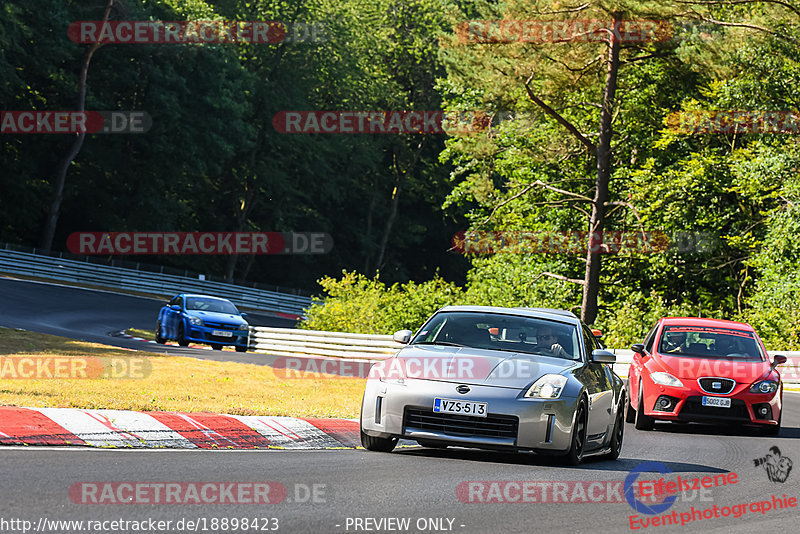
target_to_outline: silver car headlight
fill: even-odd
[[[559,398],[567,381],[567,377],[557,374],[548,374],[541,377],[529,388],[523,397],[530,398],[553,399]]]
[[[191,316],[188,319],[190,324],[197,326],[203,326],[203,321],[199,317]]]
[[[763,394],[774,393],[778,388],[778,383],[772,380],[764,380],[756,383],[750,388],[750,393],[759,393]]]
[[[678,387],[683,387],[683,383],[677,378],[669,373],[665,372],[654,372],[649,375],[655,384],[664,385]]]
[[[390,358],[378,363],[371,367],[369,374],[370,377],[377,377],[380,382],[399,385],[405,385],[406,381],[406,373],[402,361],[395,358]]]

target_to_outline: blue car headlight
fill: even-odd
[[[249,330],[249,325],[247,324],[243,324],[237,327],[239,328],[236,329],[245,331]]]
[[[772,380],[764,380],[756,383],[750,388],[750,393],[758,393],[765,394],[774,393],[778,388],[778,383]]]
[[[188,319],[190,324],[197,326],[203,326],[203,321],[199,317],[191,316]]]

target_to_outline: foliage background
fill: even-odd
[[[89,73],[87,110],[146,110],[155,120],[148,135],[91,135],[70,169],[54,249],[63,251],[67,234],[77,231],[324,231],[334,236],[334,252],[325,256],[131,258],[219,275],[238,281],[260,281],[318,291],[322,299],[310,309],[305,328],[384,333],[417,326],[438,306],[461,303],[577,309],[582,288],[569,280],[582,277],[584,256],[561,254],[460,255],[451,250],[451,238],[457,231],[583,231],[587,226],[578,197],[593,196],[594,163],[567,132],[530,100],[524,84],[588,136],[596,132],[604,77],[603,43],[462,45],[454,38],[453,26],[465,20],[550,19],[560,16],[604,19],[618,9],[629,19],[669,20],[674,33],[666,40],[631,44],[622,50],[613,128],[611,198],[617,204],[607,228],[622,231],[696,232],[713,237],[712,245],[688,253],[672,249],[660,254],[623,253],[604,257],[597,327],[606,331],[608,344],[622,346],[639,340],[660,315],[696,315],[749,321],[774,349],[800,348],[798,301],[800,297],[800,146],[795,135],[753,133],[682,135],[668,129],[668,116],[676,111],[717,110],[797,111],[800,103],[800,14],[792,3],[713,2],[588,1],[573,15],[574,5],[563,1],[361,0],[126,0],[115,3],[112,19],[222,19],[324,22],[324,41],[267,45],[105,45],[95,55]],[[66,38],[71,21],[99,19],[103,3],[78,0],[6,0],[0,6],[0,108],[4,110],[69,110],[76,100],[78,68],[86,48]],[[275,132],[270,120],[280,110],[461,110],[514,111],[519,116],[472,135],[286,135]],[[0,241],[36,247],[42,233],[55,167],[70,141],[56,135],[1,136],[0,141]]]

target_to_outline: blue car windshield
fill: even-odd
[[[186,302],[186,309],[193,311],[203,311],[238,315],[239,313],[235,306],[231,303],[227,301],[219,299],[214,299],[198,297],[187,297]]]
[[[540,355],[571,360],[580,360],[578,329],[574,326],[546,319],[495,313],[471,312],[441,312],[430,318],[410,344],[453,345],[492,350],[499,350]]]

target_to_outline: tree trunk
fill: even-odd
[[[600,135],[596,150],[597,164],[596,187],[590,222],[590,237],[587,251],[582,300],[582,320],[590,325],[596,320],[598,309],[598,298],[600,283],[601,262],[600,245],[601,247],[606,211],[606,204],[609,198],[609,185],[611,173],[611,150],[613,107],[617,85],[619,64],[620,42],[619,30],[621,22],[621,13],[613,12],[614,30],[610,35],[606,81],[603,97]]]
[[[364,273],[370,273],[370,261],[372,257],[371,242],[372,236],[373,216],[377,198],[377,194],[373,193],[370,202],[367,214],[366,225],[366,233],[364,241],[365,255]]]
[[[382,238],[378,257],[376,263],[376,269],[380,270],[382,266],[391,231],[398,212],[399,196],[400,191],[398,182],[393,191],[391,203],[391,209],[386,224]]]
[[[85,131],[77,134],[70,148],[58,165],[56,171],[54,189],[47,215],[40,245],[44,252],[50,252],[52,246],[60,211],[67,172],[70,166],[80,151],[86,136]],[[88,70],[94,53],[103,45],[99,43],[93,43],[88,50],[83,61],[80,73],[78,103],[76,111],[84,113],[86,99]],[[109,20],[111,9],[116,0],[108,0],[102,20],[104,24]]]

